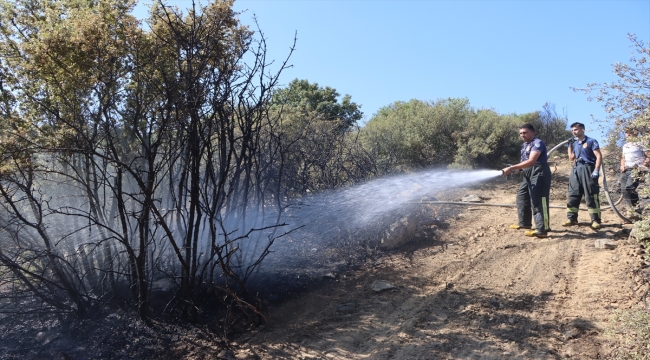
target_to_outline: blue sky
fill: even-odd
[[[233,9],[243,12],[239,19],[245,24],[252,24],[255,15],[267,40],[269,57],[281,62],[287,55],[297,32],[297,48],[289,62],[293,67],[284,71],[282,83],[286,84],[296,78],[335,88],[341,94],[349,94],[354,102],[361,105],[365,122],[380,109],[396,101],[431,100],[453,97],[467,97],[474,108],[491,108],[501,113],[524,113],[540,110],[545,102],[554,103],[558,113],[567,113],[570,122],[579,121],[588,124],[587,134],[604,140],[598,125],[591,122],[590,115],[602,120],[606,116],[599,103],[588,102],[586,94],[573,92],[569,87],[583,87],[588,83],[613,81],[612,63],[628,61],[633,50],[626,34],[633,33],[646,42],[650,41],[650,0],[581,1],[394,1],[238,0]],[[168,2],[182,9],[192,5],[190,0],[176,0]]]

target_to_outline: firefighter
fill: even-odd
[[[569,226],[578,224],[578,211],[581,199],[584,196],[591,219],[591,228],[596,229],[600,229],[601,225],[599,191],[600,190],[598,182],[599,176],[599,172],[602,162],[602,155],[597,140],[586,136],[584,124],[577,122],[570,125],[572,133],[575,136],[569,142],[568,153],[570,161],[574,162],[570,175],[569,180],[567,200],[567,219],[561,226]]]
[[[550,230],[549,223],[549,198],[551,179],[551,172],[548,164],[547,149],[543,141],[535,137],[535,129],[530,123],[520,126],[519,134],[523,142],[521,149],[521,162],[517,164],[502,169],[503,176],[509,175],[515,170],[523,170],[523,179],[519,187],[516,198],[518,213],[518,224],[509,226],[513,229],[531,229],[533,216],[535,221],[535,229],[525,231],[525,236],[544,238]]]

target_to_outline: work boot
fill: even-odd
[[[596,221],[593,221],[591,225],[591,228],[597,230],[601,228],[601,224]]]
[[[569,219],[565,221],[564,221],[561,225],[566,227],[576,225],[578,225],[578,221],[577,220]]]
[[[528,230],[524,232],[524,235],[530,237],[545,238],[547,237],[547,233],[542,233],[538,232],[535,230]]]
[[[514,224],[512,225],[510,225],[509,228],[512,229],[518,230],[521,229],[531,229],[532,226],[522,226]]]

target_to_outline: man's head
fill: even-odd
[[[585,125],[581,123],[577,122],[574,122],[574,123],[570,125],[571,130],[573,135],[578,138],[581,139],[584,137],[585,127]]]
[[[535,130],[532,124],[525,124],[521,126],[520,125],[519,133],[520,137],[523,141],[527,143],[531,141],[535,138]]]
[[[624,132],[626,137],[631,137],[638,136],[638,130],[637,130],[633,127],[629,126],[625,128]]]

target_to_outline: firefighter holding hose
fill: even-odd
[[[600,229],[601,225],[599,192],[600,190],[598,182],[599,176],[599,172],[602,162],[602,155],[597,140],[586,136],[584,124],[577,122],[570,125],[572,133],[575,136],[569,142],[568,153],[570,161],[574,162],[570,175],[569,180],[567,200],[567,219],[561,226],[570,226],[578,224],[578,211],[581,199],[584,196],[591,219],[591,228],[596,229]]]
[[[549,208],[548,203],[551,181],[551,172],[548,163],[547,148],[543,141],[535,137],[535,129],[530,123],[520,126],[519,134],[523,142],[521,149],[521,162],[517,164],[502,169],[503,176],[511,175],[514,170],[523,170],[523,179],[518,189],[516,199],[518,214],[518,224],[509,226],[513,229],[531,229],[533,216],[535,221],[535,229],[524,231],[526,236],[542,238],[546,237],[549,230]]]

